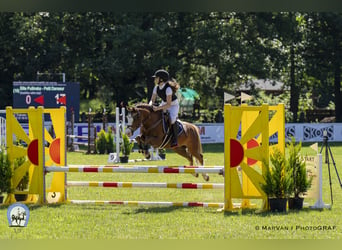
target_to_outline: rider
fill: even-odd
[[[171,142],[171,147],[178,147],[177,135],[178,137],[178,125],[176,124],[176,120],[178,115],[179,109],[179,103],[177,97],[175,93],[180,86],[175,82],[170,80],[169,74],[166,70],[160,69],[155,72],[153,76],[155,85],[149,104],[153,105],[158,95],[162,100],[161,104],[158,106],[153,106],[153,111],[164,110],[168,110],[170,115],[171,125],[171,130],[173,134],[173,138]]]

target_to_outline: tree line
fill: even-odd
[[[86,101],[100,99],[104,104],[126,102],[145,101],[150,98],[153,87],[152,75],[158,68],[165,68],[184,87],[194,88],[201,96],[201,107],[223,107],[223,92],[237,93],[238,86],[252,79],[269,79],[282,81],[290,90],[288,112],[292,113],[292,122],[298,121],[301,98],[311,98],[316,109],[331,106],[335,109],[336,121],[342,121],[341,70],[342,13],[327,12],[311,13],[289,12],[212,12],[208,13],[182,12],[130,12],[126,13],[106,12],[86,12],[82,13],[58,12],[11,13],[3,11],[0,15],[0,87],[1,109],[8,105],[12,105],[12,81],[33,81],[38,79],[37,71],[44,74],[44,80],[56,80],[54,73],[62,72],[66,74],[66,81],[81,83],[81,100]]]

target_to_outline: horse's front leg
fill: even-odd
[[[149,159],[150,158],[150,154],[148,150],[149,148],[148,142],[147,144],[146,141],[146,137],[143,135],[138,135],[135,139],[137,143],[139,149],[139,153],[145,154],[144,155],[146,159]]]
[[[139,153],[143,153],[144,147],[144,137],[143,135],[140,135],[136,136],[135,140],[138,146],[138,151]]]
[[[146,136],[145,139],[145,144],[148,144],[155,148],[159,148],[157,147],[160,146],[160,138],[156,136]]]
[[[154,149],[157,149],[160,145],[160,138],[156,136],[146,136],[145,139],[144,144],[145,142],[146,148],[146,152],[145,156],[148,160],[151,156],[149,149],[151,145]]]

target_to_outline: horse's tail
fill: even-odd
[[[200,153],[203,154],[202,146],[200,136],[200,132],[199,128],[195,125],[194,125],[196,132],[196,134],[198,141]]]
[[[190,129],[189,128],[187,132],[184,133],[188,133],[198,145],[199,150],[199,154],[200,153],[202,154],[203,150],[202,152],[202,146],[200,136],[200,132],[199,128],[195,125],[190,123],[187,123],[187,124]]]
[[[198,144],[199,155],[199,159],[198,159],[200,164],[203,165],[204,165],[203,152],[200,136],[200,129],[195,125],[193,125],[195,129],[195,133],[197,138]]]
[[[199,128],[195,125],[194,124],[190,124],[192,129],[191,130],[193,141],[196,142],[197,146],[197,153],[195,157],[199,162],[202,166],[203,164],[203,151],[200,136],[200,132]]]

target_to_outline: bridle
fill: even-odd
[[[139,123],[141,128],[144,127],[145,129],[145,133],[146,133],[153,129],[159,125],[160,122],[161,124],[162,118],[157,121],[154,125],[148,128],[146,128],[145,122],[149,120],[151,116],[151,112],[150,111],[149,115],[142,120],[141,117],[141,115],[139,109],[136,110],[137,113],[133,115],[132,116],[133,120],[138,119],[141,121]],[[130,125],[126,127],[133,131],[134,131],[139,127],[134,128],[132,127],[134,126]]]

